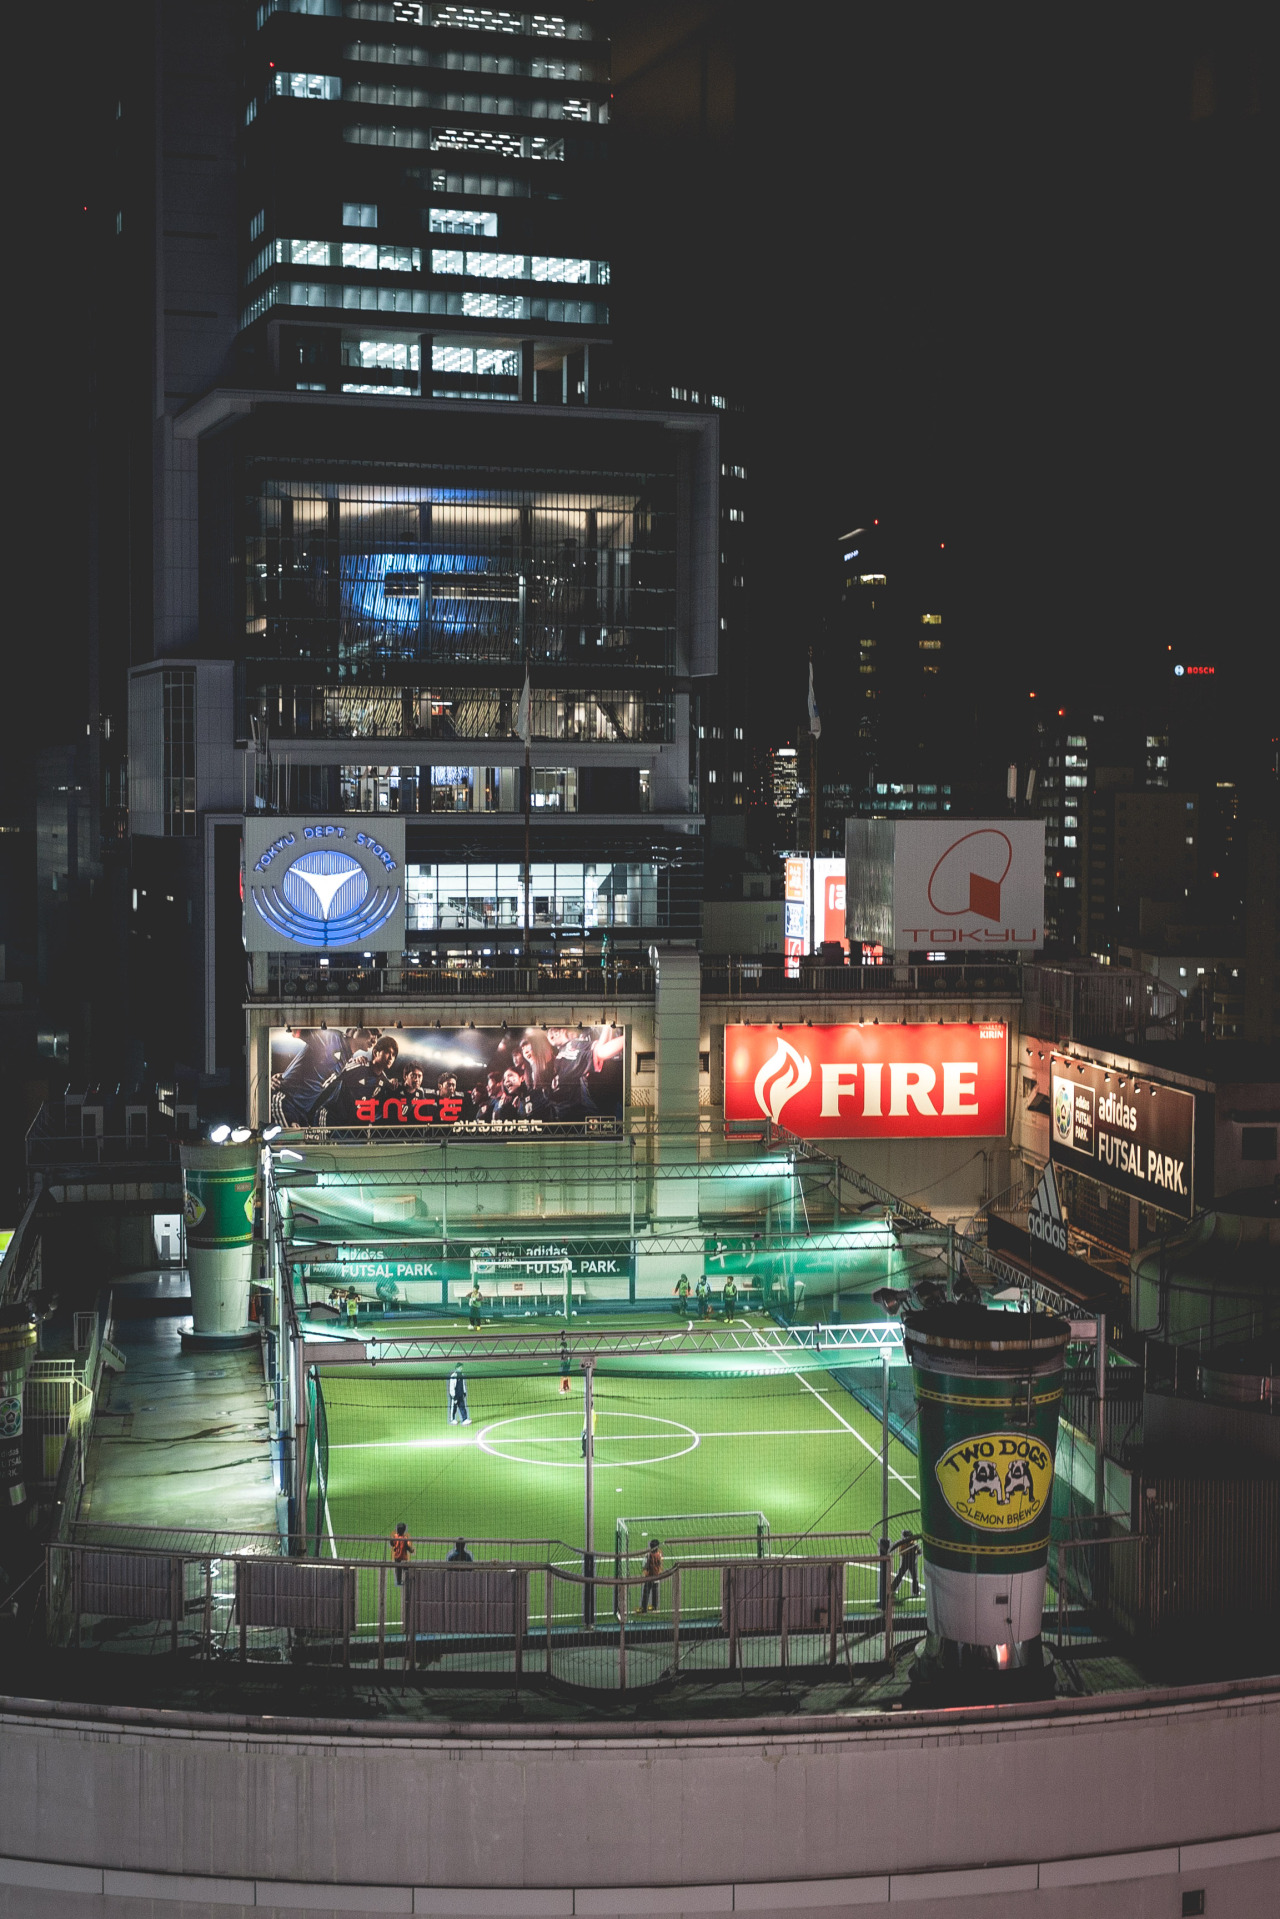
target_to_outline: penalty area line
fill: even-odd
[[[880,1449],[873,1446],[857,1428],[844,1419],[838,1410],[823,1398],[798,1371],[795,1375],[810,1393],[822,1403],[827,1411],[878,1460],[882,1457]],[[918,1487],[889,1465],[890,1476],[898,1480],[907,1491],[918,1496]]]

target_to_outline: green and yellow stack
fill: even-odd
[[[918,1422],[922,1533],[929,1643],[926,1656],[941,1670],[1040,1668],[1041,1630],[1051,1520],[1054,1463],[1069,1325],[1052,1314],[1012,1314],[976,1305],[943,1304],[907,1315],[903,1338],[914,1375]]]
[[[193,1335],[198,1339],[232,1340],[252,1336],[248,1316],[252,1260],[257,1167],[253,1145],[185,1145],[182,1150],[187,1250],[193,1309]]]

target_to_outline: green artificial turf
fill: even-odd
[[[472,1363],[466,1370],[470,1425],[450,1426],[447,1415],[447,1365],[411,1376],[393,1369],[335,1368],[321,1377],[327,1433],[327,1511],[321,1513],[319,1550],[357,1557],[385,1558],[385,1542],[398,1521],[405,1521],[422,1557],[441,1556],[440,1542],[464,1535],[478,1558],[571,1559],[584,1544],[583,1381],[575,1371],[568,1397],[560,1395],[560,1368],[551,1360],[526,1373]],[[666,1515],[765,1513],[777,1549],[837,1553],[819,1534],[879,1534],[881,1522],[880,1424],[826,1371],[751,1371],[705,1376],[637,1371],[637,1361],[600,1361],[596,1381],[594,1549],[612,1558],[617,1517],[649,1520]],[[917,1460],[905,1447],[890,1442],[891,1533],[918,1526]],[[679,1528],[665,1540],[668,1555],[679,1552]],[[355,1534],[372,1536],[363,1547],[341,1543]]]

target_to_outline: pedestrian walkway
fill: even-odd
[[[176,1276],[168,1273],[115,1282],[116,1327],[114,1341],[126,1360],[125,1371],[106,1379],[95,1417],[80,1515],[81,1523],[275,1532],[277,1523],[265,1392],[259,1346],[222,1351],[183,1352],[180,1337],[192,1320],[172,1311]]]

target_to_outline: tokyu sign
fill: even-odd
[[[1044,821],[951,819],[894,821],[850,818],[846,827],[846,934],[852,944],[881,944],[886,950],[940,949],[968,958],[992,951],[1008,953],[1039,948],[1043,942],[1044,872]]]
[[[1050,1117],[1050,1162],[1094,1178],[1106,1186],[1189,1221],[1194,1211],[1195,1096],[1188,1091],[1056,1053],[1051,1060]]]
[[[247,817],[244,828],[244,938],[247,951],[286,951],[347,952],[371,949],[401,951],[405,935],[405,829],[403,819],[380,820],[375,831],[357,818]]]
[[[996,1137],[1005,1133],[1008,1066],[1007,1031],[1003,1021],[943,1025],[727,1026],[725,1030],[725,1121],[771,1120],[804,1139]]]

